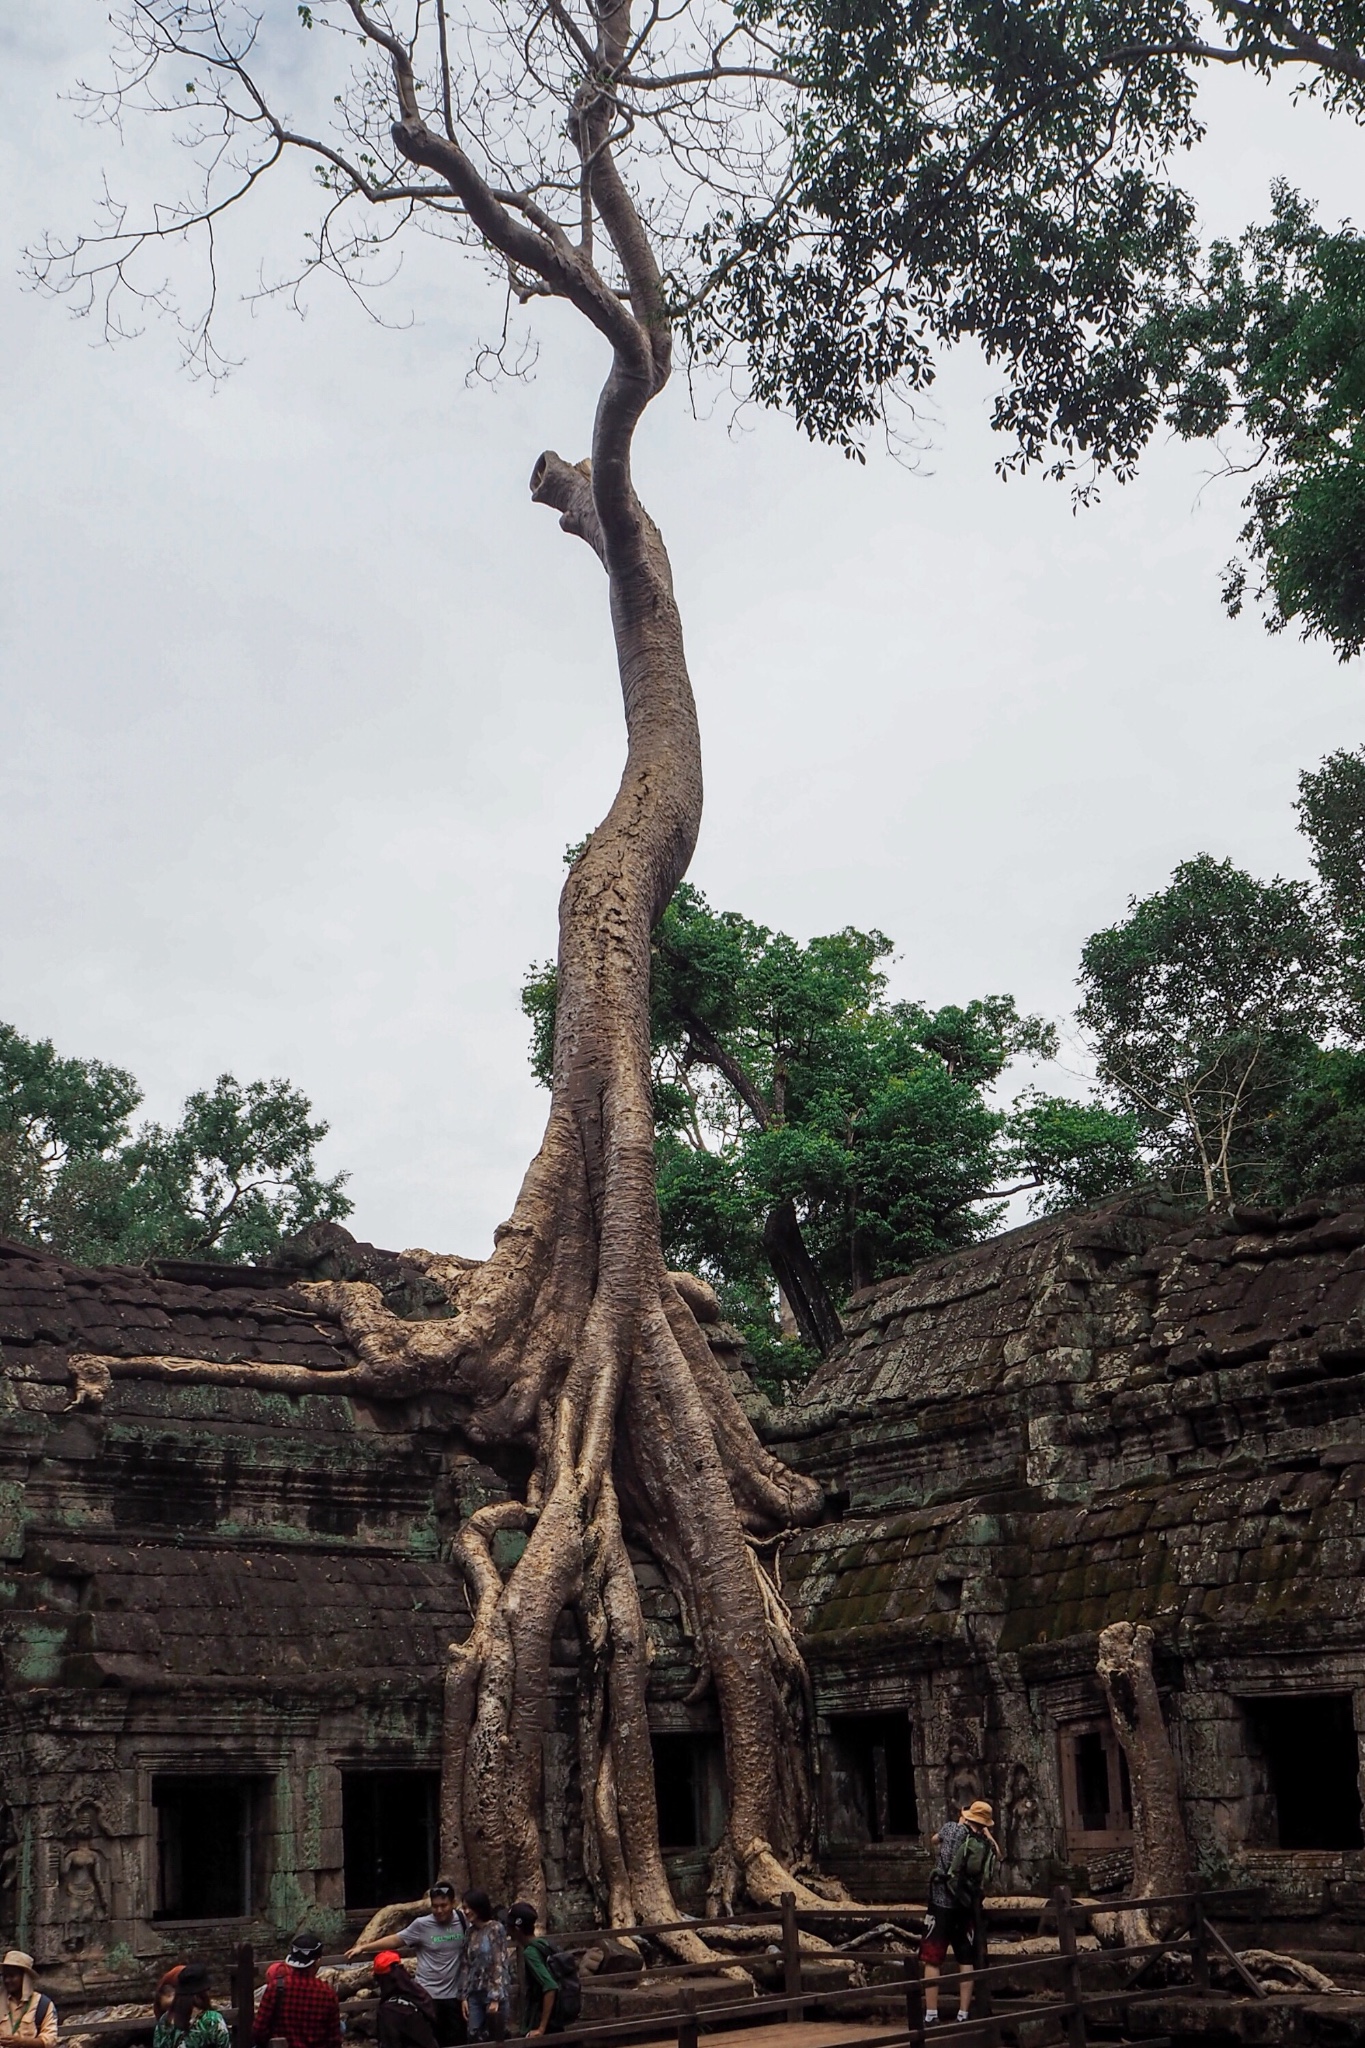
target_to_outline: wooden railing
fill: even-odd
[[[1057,1953],[990,1962],[983,1914],[977,1917],[976,1956],[971,1972],[974,2011],[971,2020],[950,2025],[951,2041],[977,2048],[1000,2048],[1001,2029],[1025,2021],[1054,2021],[1069,2048],[1087,2048],[1086,2012],[1170,1995],[1142,1982],[1162,1955],[1189,1954],[1195,1995],[1209,1991],[1211,1957],[1216,1950],[1253,1997],[1266,1996],[1208,1916],[1218,1904],[1255,1900],[1254,1889],[1199,1891],[1155,1898],[1091,1901],[1079,1906],[1064,1886],[1053,1893],[1043,1919],[1056,1919]],[[788,1892],[779,1909],[615,1930],[620,1936],[650,1938],[747,1926],[779,1930],[783,1991],[699,2008],[688,1979],[758,1966],[760,1958],[739,1953],[698,1964],[669,1963],[586,1983],[613,1983],[619,1988],[678,1984],[678,2001],[633,2018],[615,2017],[566,2029],[554,2035],[555,2048],[676,2040],[679,2048],[698,2048],[700,2028],[801,2020],[812,2005],[831,2020],[847,2009],[857,2019],[871,2006],[891,2007],[897,2022],[866,2035],[851,2029],[839,2048],[925,2048],[925,1976],[918,1957],[896,1950],[833,1950],[801,1954],[801,1926],[814,1933],[820,1923],[889,1919],[894,1907],[800,1908]],[[1170,1932],[1146,1943],[1082,1950],[1077,1938],[1091,1917],[1159,1912],[1169,1924]],[[249,1943],[237,1949],[230,2004],[220,2008],[232,2031],[233,2048],[251,2048],[256,1984],[254,1951]],[[831,1987],[803,1982],[803,1962],[895,1966],[897,1980]],[[62,2035],[120,2034],[126,2042],[150,2032],[151,2018],[70,2025]],[[578,1949],[594,1945],[614,1931],[600,1928],[553,1932],[555,1945]],[[1010,1997],[998,2012],[994,1992],[1007,1982],[1013,1994],[1021,1977],[1036,1981],[1044,1997]],[[945,1992],[956,1993],[965,1973],[945,1967],[936,1980]],[[343,2015],[375,2015],[374,2000],[344,2000]],[[1091,1965],[1102,1965],[1107,1983],[1088,1986],[1085,1979]],[[1123,1966],[1138,1965],[1124,1980]]]

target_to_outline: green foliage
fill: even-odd
[[[59,1218],[66,1229],[78,1228],[75,1218],[104,1213],[117,1199],[120,1180],[110,1172],[110,1157],[127,1137],[130,1116],[142,1098],[132,1074],[103,1062],[58,1056],[50,1040],[27,1041],[10,1025],[0,1023],[0,1233],[42,1242]]]
[[[1308,839],[1319,884],[1323,919],[1331,933],[1332,1007],[1338,1032],[1348,1042],[1365,1043],[1365,751],[1338,751],[1326,757],[1317,770],[1300,775],[1297,807],[1300,829]]]
[[[1048,1096],[1036,1090],[1025,1090],[1013,1108],[1008,1129],[1013,1165],[1024,1186],[1042,1190],[1035,1205],[1043,1214],[1088,1206],[1104,1199],[1116,1189],[1132,1186],[1145,1177],[1139,1152],[1139,1120],[1129,1112],[1112,1110],[1100,1103]]]
[[[802,943],[734,913],[716,913],[692,884],[681,885],[654,934],[651,991],[659,1198],[665,1255],[673,1265],[702,1274],[716,1287],[728,1315],[744,1330],[763,1385],[780,1392],[819,1338],[804,1326],[806,1353],[778,1328],[778,1278],[801,1316],[802,1275],[780,1271],[781,1245],[764,1239],[775,1215],[793,1203],[809,1293],[833,1310],[849,1293],[924,1257],[971,1242],[999,1222],[1005,1179],[1039,1192],[1040,1200],[1089,1199],[1132,1181],[1137,1171],[1130,1119],[1033,1095],[1018,1118],[995,1105],[991,1093],[1013,1059],[1054,1055],[1056,1031],[1003,995],[941,1008],[887,1001],[883,964],[892,948],[884,933],[849,928]],[[532,1068],[548,1084],[552,1062],[556,977],[548,964],[530,971],[521,998],[532,1027]]]
[[[1314,1048],[1303,1055],[1277,1115],[1271,1120],[1269,1158],[1256,1192],[1273,1203],[1290,1204],[1306,1193],[1365,1185],[1365,1052],[1338,1046],[1331,1049]]]
[[[1365,753],[1364,749],[1334,753],[1299,779],[1298,820],[1311,852],[1317,883],[1259,882],[1232,864],[1203,855],[1177,868],[1167,889],[1130,904],[1127,918],[1093,937],[1083,950],[1080,1020],[1090,1037],[1109,1104],[1130,1120],[1145,1172],[1209,1203],[1232,1196],[1284,1205],[1309,1195],[1365,1184]],[[1018,1131],[1028,1113],[1021,1103],[1014,1119]],[[1067,1190],[1085,1199],[1080,1182]]]
[[[160,1256],[261,1262],[290,1233],[313,1221],[340,1220],[353,1206],[342,1192],[347,1176],[320,1179],[313,1155],[328,1126],[312,1120],[308,1099],[283,1080],[239,1084],[230,1073],[188,1099],[180,1122],[170,1130],[150,1122],[133,1132],[130,1121],[142,1095],[131,1075],[100,1062],[60,1057],[48,1041],[28,1041],[10,1026],[0,1024],[0,1233],[88,1262],[130,1263]]]
[[[1210,1204],[1266,1165],[1265,1120],[1282,1102],[1292,1076],[1327,1021],[1325,986],[1328,950],[1308,885],[1287,881],[1259,882],[1230,862],[1201,855],[1177,868],[1168,888],[1130,905],[1127,918],[1090,938],[1082,952],[1080,1021],[1094,1045],[1101,1081],[1124,1111],[1135,1119],[1146,1157],[1178,1188],[1198,1186]]]
[[[329,1126],[310,1120],[311,1103],[283,1079],[242,1084],[226,1073],[208,1090],[195,1092],[187,1099],[180,1123],[171,1130],[146,1125],[126,1152],[134,1174],[124,1256],[173,1255],[248,1263],[264,1261],[283,1238],[314,1222],[340,1220],[353,1206],[342,1193],[348,1174],[320,1179],[313,1155]]]
[[[1201,67],[1212,56],[1259,73],[1294,64],[1301,95],[1365,118],[1361,17],[1356,3],[1304,6],[1269,0],[1214,0],[1206,13],[1180,0],[1045,0],[1025,7],[992,0],[746,0],[740,10],[799,86],[790,119],[791,175],[780,197],[723,206],[699,234],[678,299],[694,350],[705,359],[744,354],[756,397],[791,410],[809,434],[855,453],[884,419],[887,391],[913,396],[931,384],[943,349],[971,339],[999,374],[992,424],[1012,439],[1001,472],[1042,463],[1058,479],[1081,471],[1082,496],[1105,469],[1127,478],[1154,432],[1168,425],[1189,439],[1241,429],[1250,443],[1243,554],[1228,570],[1225,599],[1236,614],[1252,577],[1271,631],[1293,620],[1349,658],[1365,644],[1365,240],[1347,228],[1328,233],[1299,194],[1275,184],[1270,222],[1199,254],[1193,203],[1173,176],[1178,161],[1203,135],[1194,104]]]
[[[1329,234],[1300,195],[1281,180],[1273,188],[1271,222],[1248,229],[1239,242],[1216,241],[1201,276],[1158,307],[1139,340],[1166,395],[1166,418],[1184,438],[1211,438],[1236,423],[1252,442],[1255,477],[1245,502],[1248,518],[1240,537],[1247,553],[1229,569],[1225,593],[1232,612],[1240,610],[1250,575],[1259,573],[1257,592],[1272,631],[1298,618],[1306,637],[1326,638],[1346,660],[1365,644],[1365,239],[1347,229]]]
[[[554,1027],[556,1007],[557,979],[555,962],[535,964],[528,972],[521,991],[521,1007],[531,1025],[530,1062],[535,1079],[546,1088],[552,1085]]]
[[[1004,372],[994,423],[1015,435],[1021,461],[1044,460],[1064,472],[1080,450],[1100,463],[1130,466],[1158,419],[1157,399],[1134,347],[1155,289],[1186,276],[1193,258],[1192,202],[1166,176],[1165,160],[1197,138],[1192,68],[1169,45],[1191,34],[1194,15],[1178,0],[1049,0],[1024,8],[987,0],[928,0],[909,8],[874,0],[747,0],[740,14],[761,32],[803,89],[792,123],[792,189],[780,205],[721,211],[697,240],[698,265],[715,268],[717,280],[690,320],[694,346],[717,357],[741,341],[758,397],[790,408],[811,435],[853,451],[880,420],[886,387],[925,388],[941,348],[970,336]],[[1091,367],[1098,342],[1106,343],[1104,380]],[[1165,52],[1134,60],[1135,47]]]

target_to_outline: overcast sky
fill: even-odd
[[[619,771],[623,738],[600,571],[526,495],[539,449],[584,454],[602,354],[563,308],[548,311],[536,379],[495,389],[465,379],[490,294],[458,253],[437,251],[408,268],[389,299],[399,330],[377,329],[337,290],[315,289],[306,322],[277,306],[239,312],[260,250],[291,247],[305,216],[261,209],[227,249],[226,292],[243,367],[218,391],[185,377],[164,324],[117,349],[20,282],[20,245],[88,222],[104,171],[117,189],[173,191],[181,174],[161,134],[116,135],[78,120],[60,94],[101,61],[105,0],[0,0],[5,255],[0,271],[5,529],[0,561],[0,1019],[134,1070],[159,1117],[221,1071],[291,1077],[331,1123],[325,1162],[350,1168],[360,1236],[481,1255],[538,1140],[546,1101],[529,1079],[518,989],[526,963],[553,953],[561,852],[603,814]],[[693,418],[681,380],[650,413],[636,475],[670,545],[703,727],[708,805],[693,875],[714,902],[806,937],[850,923],[881,926],[897,943],[893,992],[939,1002],[1008,989],[1027,1007],[1065,1018],[1082,941],[1199,849],[1265,873],[1306,871],[1291,809],[1299,769],[1362,737],[1362,669],[1221,611],[1217,579],[1239,526],[1237,485],[1211,481],[1208,450],[1156,449],[1138,482],[1074,517],[1064,488],[995,480],[984,373],[968,357],[949,365],[935,396],[934,446],[915,473],[877,453],[862,468],[808,444],[781,418]],[[1270,177],[1286,171],[1339,219],[1359,190],[1360,134],[1247,79],[1210,90],[1211,139],[1189,173],[1215,229],[1265,216]]]

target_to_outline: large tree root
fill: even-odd
[[[805,1676],[784,1606],[752,1541],[819,1514],[820,1489],[781,1468],[758,1443],[707,1343],[685,1291],[705,1313],[716,1311],[696,1282],[684,1288],[658,1264],[640,1286],[629,1336],[593,1302],[577,1336],[563,1324],[564,1290],[549,1257],[535,1261],[544,1279],[527,1312],[537,1341],[525,1344],[522,1374],[509,1372],[502,1346],[484,1400],[476,1398],[484,1371],[466,1337],[462,1302],[450,1322],[411,1326],[387,1317],[373,1288],[329,1283],[308,1292],[342,1322],[369,1372],[411,1372],[405,1341],[414,1335],[428,1369],[436,1338],[445,1357],[441,1385],[467,1389],[469,1434],[487,1444],[491,1410],[520,1421],[517,1437],[536,1457],[525,1499],[482,1507],[461,1528],[453,1555],[468,1584],[473,1624],[467,1640],[451,1648],[446,1681],[442,1859],[459,1878],[476,1877],[498,1896],[544,1900],[539,1821],[542,1740],[549,1723],[551,1637],[565,1608],[576,1617],[583,1646],[578,1738],[588,1874],[609,1925],[657,1924],[678,1918],[659,1848],[646,1702],[649,1643],[622,1527],[623,1507],[664,1568],[700,1663],[700,1687],[714,1687],[725,1737],[730,1793],[728,1830],[716,1858],[715,1904],[725,1911],[742,1895],[762,1905],[790,1889],[808,1906],[824,1902],[791,1875],[810,1850],[811,1808],[805,1769]],[[505,1573],[495,1563],[493,1537],[511,1528],[527,1535],[525,1551]],[[694,1936],[670,1944],[697,1961],[709,1953]],[[481,1282],[478,1310],[501,1335],[506,1325],[487,1314],[487,1281]],[[558,1388],[544,1361],[568,1360]],[[538,1400],[521,1393],[522,1378],[531,1377]]]
[[[1097,1671],[1107,1698],[1112,1726],[1127,1760],[1133,1810],[1134,1868],[1132,1895],[1137,1898],[1177,1895],[1189,1887],[1190,1857],[1180,1802],[1178,1768],[1162,1712],[1153,1669],[1153,1632],[1149,1626],[1123,1622],[1103,1628],[1098,1639]],[[1138,1944],[1160,1938],[1172,1923],[1169,1913],[1134,1909],[1128,1913],[1105,1916],[1105,1932],[1117,1932],[1124,1943]]]

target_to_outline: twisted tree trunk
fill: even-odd
[[[413,1325],[391,1316],[372,1286],[321,1282],[305,1291],[339,1316],[361,1361],[351,1378],[370,1392],[400,1394],[435,1383],[459,1398],[464,1430],[478,1444],[524,1443],[536,1453],[526,1499],[485,1506],[461,1527],[454,1554],[470,1589],[473,1628],[466,1642],[451,1646],[445,1683],[442,1854],[449,1867],[501,1897],[545,1902],[540,1831],[543,1739],[551,1717],[551,1639],[565,1608],[577,1614],[586,1650],[580,1741],[588,1857],[612,1925],[676,1918],[660,1853],[645,1695],[649,1648],[622,1528],[622,1509],[663,1563],[721,1714],[729,1789],[728,1828],[716,1860],[715,1895],[771,1901],[785,1888],[817,1902],[790,1874],[809,1847],[802,1664],[779,1599],[749,1539],[817,1516],[822,1494],[762,1449],[697,1321],[717,1311],[703,1283],[666,1271],[659,1240],[648,1029],[649,933],[681,877],[697,835],[702,793],[697,728],[666,554],[611,447],[617,391],[607,385],[596,440],[607,459],[574,467],[547,453],[535,467],[532,494],[594,548],[607,568],[629,742],[617,799],[571,870],[562,890],[553,1096],[545,1138],[489,1261],[476,1268],[430,1259],[456,1310],[451,1320]],[[526,1532],[526,1549],[505,1576],[494,1561],[492,1537],[507,1528]]]

